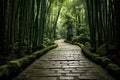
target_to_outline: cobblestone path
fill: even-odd
[[[55,41],[59,44],[59,47],[50,51],[46,54],[37,60],[31,65],[27,68],[13,80],[114,80],[106,71],[99,66],[95,64],[86,58],[84,56],[81,51],[81,50],[78,46],[69,44],[64,42],[63,40],[59,40]]]

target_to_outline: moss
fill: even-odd
[[[111,63],[109,65],[108,63],[107,69],[111,75],[112,75],[118,80],[120,80],[120,67],[118,65]]]
[[[88,54],[90,55],[92,60],[95,61],[95,58],[101,56],[99,54],[91,53],[92,54]]]
[[[109,65],[108,63],[107,69],[110,70],[116,71],[120,70],[120,67],[118,65],[111,63]]]
[[[80,34],[80,36],[77,36],[73,37],[72,41],[75,42],[76,42],[80,43],[85,44],[85,42],[89,42],[90,41],[88,37],[87,38],[84,34]]]
[[[49,46],[41,50],[37,51],[30,55],[28,55],[22,58],[10,61],[5,65],[1,66],[0,67],[0,80],[9,80],[13,77],[14,77],[19,73],[30,64],[36,59],[38,58],[50,50],[57,47],[59,45],[55,44],[51,46]]]
[[[68,43],[73,44],[71,41],[65,40],[64,42]]]
[[[86,56],[94,61],[95,61],[95,58],[100,56],[100,55],[95,53],[91,53],[90,50],[89,50],[85,47],[82,45],[81,44],[82,48],[81,46],[83,52]]]
[[[40,50],[45,48],[47,46],[43,44],[40,45],[36,48],[39,50]]]
[[[4,66],[0,66],[0,77],[4,75],[8,75],[9,74],[8,65],[2,65]]]
[[[35,60],[35,55],[27,55],[29,56],[24,56],[30,60],[28,61],[32,61],[31,62]]]
[[[24,71],[24,67],[25,68],[31,63],[29,59],[29,58],[24,57],[16,60],[9,61],[8,65],[9,65],[11,72],[11,74],[9,75],[16,76],[13,74],[17,74],[20,73],[23,69]]]
[[[102,55],[100,56],[105,56],[107,52],[106,51],[106,45],[105,44],[101,45],[98,49],[97,47],[96,53]]]
[[[99,56],[95,58],[95,62],[98,64],[101,64],[102,60],[102,57]]]
[[[113,64],[111,60],[104,55],[106,55],[105,44],[104,44],[98,49],[97,50],[97,54],[95,53],[90,52],[90,50],[85,47],[84,46],[84,45],[79,44],[81,43],[73,42],[72,41],[72,45],[74,43],[74,44],[79,46],[79,48],[80,46],[82,50],[86,57],[87,57],[98,64],[102,65],[102,67],[107,68],[108,72],[118,80],[120,80],[120,76],[119,78],[120,74],[120,67],[118,65],[114,64]],[[109,51],[110,50],[114,49],[114,47],[109,47]]]
[[[80,46],[78,47],[83,47],[83,44],[81,44],[77,42],[74,42],[72,44]]]
[[[110,54],[111,52],[112,54],[115,53],[116,53],[116,49],[115,46],[111,45],[108,45],[108,47],[106,51],[106,44],[101,45],[98,49],[97,47],[96,53],[102,55],[100,56],[104,56],[108,55],[107,52],[108,49],[108,53]]]
[[[0,66],[0,80],[8,80],[10,76],[8,75],[12,74],[10,72],[9,65],[2,65],[4,66]]]
[[[41,56],[45,53],[54,48],[58,46],[59,45],[55,43],[54,45],[47,47],[41,50],[39,50],[33,53],[33,55],[36,57],[34,58],[39,58]]]
[[[106,68],[108,64],[112,62],[109,58],[105,57],[102,57],[102,66]]]

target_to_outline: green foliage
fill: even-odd
[[[30,64],[35,60],[40,57],[48,51],[52,49],[57,47],[59,45],[55,44],[51,46],[49,46],[41,50],[37,51],[30,55],[28,55],[22,58],[14,60],[8,62],[8,64],[1,66],[0,67],[0,80],[8,80],[15,76]]]
[[[109,58],[106,57],[102,57],[102,62],[104,67],[105,66],[112,62]]]
[[[27,65],[30,63],[29,58],[30,57],[24,57],[16,60],[9,61],[11,62],[7,63],[12,66],[10,67],[14,67],[14,70],[15,68],[17,72],[18,69],[23,70],[26,66]]]
[[[96,53],[101,55],[102,56],[106,56],[107,54],[111,54],[112,52],[112,55],[115,51],[116,52],[115,46],[111,45],[107,45],[109,46],[107,48],[106,44],[102,44],[98,49],[97,47]],[[109,53],[107,53],[108,50]],[[115,54],[116,54],[116,53],[115,52]]]
[[[72,44],[77,45],[80,47],[83,47],[84,45],[77,42],[72,42]]]
[[[0,66],[0,78],[2,76],[9,75],[9,72],[8,65],[2,65],[4,66]]]
[[[120,77],[120,67],[117,65],[112,63],[111,59],[107,58],[106,56],[102,56],[99,54],[93,53],[87,48],[83,45],[77,42],[73,42],[67,41],[66,42],[77,45],[80,47],[81,47],[82,50],[86,57],[87,57],[98,64],[107,69],[110,74],[114,76],[117,80],[119,80],[120,79],[119,75]]]
[[[91,53],[89,54],[88,54],[93,61],[95,61],[95,58],[101,56],[99,54]]]
[[[104,56],[104,57],[103,57],[100,56],[96,57],[94,61],[99,64],[100,64],[104,67],[107,67],[108,64],[112,62],[110,59]]]
[[[88,38],[83,34],[79,35],[81,36],[77,36],[73,37],[73,42],[80,42],[78,43],[85,44],[87,42],[89,42],[89,38]]]
[[[53,39],[45,38],[44,39],[44,43],[43,41],[44,45],[45,46],[49,46],[54,44],[54,40]]]
[[[106,48],[106,44],[101,45],[98,49],[97,47],[96,53],[102,55],[100,56],[105,56],[107,54],[106,50],[107,52]]]
[[[105,67],[110,63],[112,62],[110,59],[104,56],[105,57],[101,57],[101,55],[100,54],[92,53],[85,47],[81,49],[83,50],[85,55],[89,58],[97,63],[103,65],[101,66]]]
[[[120,79],[120,67],[118,65],[111,63],[109,65],[108,63],[107,69],[111,75],[112,75],[118,80]]]
[[[38,50],[40,50],[46,47],[46,45],[45,44],[41,44],[38,46]]]
[[[110,70],[116,71],[120,70],[120,67],[118,65],[111,63],[109,65],[108,63],[107,69]]]

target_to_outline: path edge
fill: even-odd
[[[30,55],[25,56],[21,58],[9,61],[7,64],[0,66],[0,80],[10,80],[14,78],[15,77],[20,73],[31,64],[36,60],[45,54],[49,51],[59,46],[58,45],[57,43],[54,43],[54,45],[49,46],[41,50],[39,50]]]
[[[65,39],[66,44],[67,43],[68,43],[79,46],[81,49],[84,55],[89,59],[102,67],[106,70],[107,70],[107,72],[117,80],[120,80],[120,66],[119,66],[116,64],[112,62],[113,61],[108,58],[103,56],[102,58],[99,54],[98,54],[90,52],[89,50],[84,47],[84,45],[77,42],[66,41]]]

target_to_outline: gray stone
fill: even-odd
[[[12,80],[114,80],[106,71],[99,66],[92,62],[86,58],[84,56],[79,47],[75,45],[73,45],[66,43],[65,44],[63,40],[59,40],[55,41],[57,42],[59,46],[57,48],[50,51],[46,54],[37,60],[27,68],[19,75],[14,79]]]
[[[58,79],[63,80],[73,80],[75,78],[73,77],[61,77]]]

